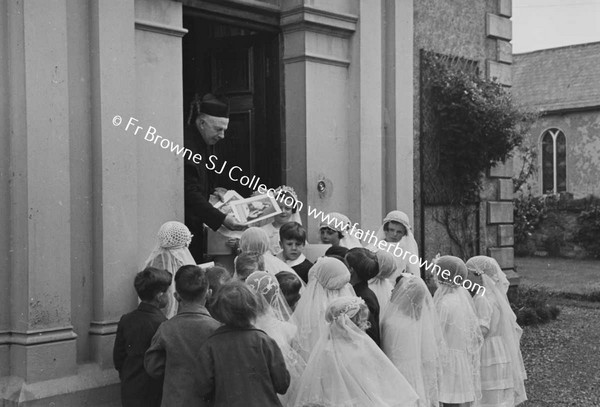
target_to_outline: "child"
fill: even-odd
[[[465,263],[459,258],[452,256],[443,256],[438,259],[436,264],[443,270],[437,274],[439,286],[434,296],[434,302],[444,340],[448,349],[442,356],[442,372],[439,384],[439,401],[446,407],[467,403],[474,402],[481,397],[480,373],[480,352],[483,341],[478,321],[470,295],[460,284],[467,276],[467,269]]]
[[[374,292],[377,297],[380,307],[380,317],[382,316],[389,301],[394,287],[394,283],[397,272],[397,266],[393,255],[386,251],[380,250],[375,253],[379,268],[379,273],[373,278],[369,280],[368,285],[370,289]]]
[[[302,287],[302,284],[298,276],[289,272],[284,271],[277,273],[275,277],[277,278],[282,293],[289,307],[292,311],[295,310],[297,304],[300,298],[301,298],[300,291]]]
[[[343,258],[344,258],[347,253],[349,249],[347,247],[339,246],[330,246],[325,252],[325,256],[333,257],[337,256]]]
[[[481,351],[481,380],[482,396],[481,405],[490,407],[513,406],[520,404],[527,399],[524,383],[526,377],[522,368],[522,358],[520,350],[519,333],[515,328],[514,313],[502,294],[501,290],[490,277],[483,272],[484,267],[482,256],[476,256],[479,258],[470,259],[467,263],[469,278],[477,288],[471,291],[475,306],[475,310],[484,339]],[[484,287],[485,291],[478,288]]]
[[[208,280],[209,288],[211,295],[211,297],[214,296],[223,285],[232,278],[228,271],[224,267],[218,266],[214,266],[206,269],[205,274]],[[207,301],[206,307],[210,313],[210,297]]]
[[[349,250],[345,257],[349,265],[351,274],[351,283],[357,296],[362,298],[365,302],[369,309],[369,316],[370,328],[365,331],[369,335],[378,346],[380,346],[380,335],[379,326],[380,308],[379,303],[375,294],[368,286],[368,281],[376,276],[379,272],[377,258],[372,252],[365,248],[354,248]]]
[[[114,365],[119,374],[121,381],[121,402],[124,407],[135,406],[160,406],[162,394],[162,380],[150,377],[144,370],[144,354],[149,347],[153,336],[158,328],[166,319],[161,310],[168,304],[168,288],[171,284],[172,276],[169,272],[165,270],[148,267],[136,275],[134,282],[135,289],[141,301],[137,309],[122,316],[118,324],[113,352]]]
[[[283,261],[294,270],[299,277],[306,283],[308,282],[308,270],[312,267],[313,263],[306,259],[306,258],[302,252],[306,242],[306,232],[302,225],[296,222],[289,222],[279,228],[280,245],[283,250],[276,256]]]
[[[324,317],[327,306],[331,300],[341,296],[355,296],[354,290],[350,284],[350,272],[344,262],[330,257],[320,257],[309,272],[309,281],[292,316],[293,321],[298,327],[297,341],[300,354],[306,360],[309,356],[315,344],[327,328]]]
[[[235,258],[234,263],[234,268],[235,270],[233,278],[234,280],[238,280],[244,282],[249,275],[255,271],[259,270],[263,271],[265,267],[264,264],[263,256],[255,253],[241,253]]]
[[[396,210],[388,213],[383,220],[382,225],[375,234],[379,241],[383,240],[394,246],[397,245],[403,249],[399,256],[395,256],[396,263],[400,272],[406,272],[417,276],[421,276],[419,264],[414,264],[407,260],[412,254],[419,256],[418,246],[414,237],[408,216],[403,212]],[[404,256],[404,252],[408,252],[411,254]]]
[[[283,355],[276,342],[264,332],[254,327],[253,322],[257,319],[259,306],[256,297],[245,284],[235,281],[225,285],[220,289],[211,305],[216,319],[225,324],[214,332],[197,352],[200,362],[194,375],[197,380],[199,392],[216,407],[282,407],[277,394],[285,394],[290,383],[290,378]],[[193,404],[177,404],[184,406]]]
[[[416,406],[417,395],[408,382],[384,354],[362,330],[368,325],[368,310],[362,299],[352,296],[348,297],[344,296],[333,300],[327,308],[324,317],[327,324],[327,334],[322,336],[314,348],[301,379],[297,391],[290,395],[290,406],[296,407],[311,406],[344,407],[349,406],[371,407]]]
[[[240,239],[240,247],[241,253],[262,255],[264,262],[264,270],[262,270],[274,275],[281,271],[286,271],[295,272],[293,269],[281,260],[273,255],[269,250],[269,239],[267,233],[262,228],[254,227],[250,227],[243,232]]]
[[[351,226],[351,222],[348,217],[342,214],[333,212],[326,215],[320,225],[320,237],[323,244],[330,244],[333,246],[341,246],[349,248],[362,247],[360,241],[354,236],[349,233],[349,230]]]
[[[199,362],[197,350],[218,327],[219,323],[212,318],[205,307],[206,299],[209,292],[208,281],[203,270],[196,266],[189,266],[180,267],[175,276],[176,298],[180,305],[177,315],[165,323],[158,329],[146,354],[144,361],[145,368],[149,375],[156,378],[164,376],[163,395],[162,406],[203,406],[207,405],[198,391],[194,376],[199,368]]]
[[[184,265],[197,265],[188,248],[193,237],[188,228],[182,223],[175,221],[170,221],[163,224],[160,228],[157,235],[157,242],[155,247],[147,259],[144,267],[153,267],[165,269],[174,275],[179,268]],[[168,298],[169,302],[165,308],[165,315],[169,318],[173,317],[177,311],[177,303],[173,297],[174,288],[171,283],[168,294]]]
[[[215,295],[218,290],[228,281],[232,278],[229,272],[224,267],[218,266],[214,266],[206,269],[205,274],[208,280],[209,285],[209,289],[212,291],[212,295]]]
[[[246,281],[248,285],[257,296],[259,305],[258,310],[258,316],[254,325],[265,332],[276,341],[284,357],[287,368],[290,374],[290,388],[286,394],[297,385],[306,364],[304,360],[292,346],[293,340],[297,331],[297,327],[289,321],[291,312],[280,290],[279,284],[276,278],[265,272],[258,271],[250,275]],[[279,398],[285,406],[287,403],[287,398],[285,395]]]
[[[402,276],[394,290],[391,299],[381,319],[381,329],[382,349],[392,362],[404,376],[419,395],[418,407],[439,407],[439,398],[438,379],[441,373],[440,355],[446,353],[441,332],[432,298],[424,281],[420,278],[407,273]]]
[[[293,188],[285,185],[282,185],[274,191],[273,195],[276,197],[278,204],[282,211],[282,212],[273,218],[272,217],[272,222],[262,226],[269,238],[270,244],[270,250],[273,255],[280,253],[283,247],[280,243],[280,228],[287,223],[290,222],[301,224],[301,218],[297,212],[299,200]]]

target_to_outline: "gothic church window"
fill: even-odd
[[[566,138],[563,132],[557,128],[553,128],[545,131],[542,136],[541,140],[542,158],[542,193],[547,194],[556,194],[562,192],[566,192]]]

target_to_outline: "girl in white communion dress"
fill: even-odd
[[[333,300],[326,309],[325,318],[328,325],[326,330],[315,347],[308,362],[296,394],[290,395],[291,406],[296,407],[407,407],[416,406],[418,396],[404,377],[366,333],[368,310],[363,300],[357,297],[345,296]]]
[[[418,407],[439,407],[439,387],[438,383],[441,375],[441,362],[440,355],[447,352],[431,295],[423,279],[404,272],[394,290],[391,299],[381,320],[382,347],[384,352],[413,387],[419,396]]]

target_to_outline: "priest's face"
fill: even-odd
[[[196,120],[196,125],[205,143],[210,146],[214,145],[225,137],[225,132],[228,127],[229,120],[230,119],[202,114]]]

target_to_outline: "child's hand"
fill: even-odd
[[[227,246],[231,248],[236,252],[239,246],[239,240],[241,239],[233,238],[229,238],[225,243]]]

